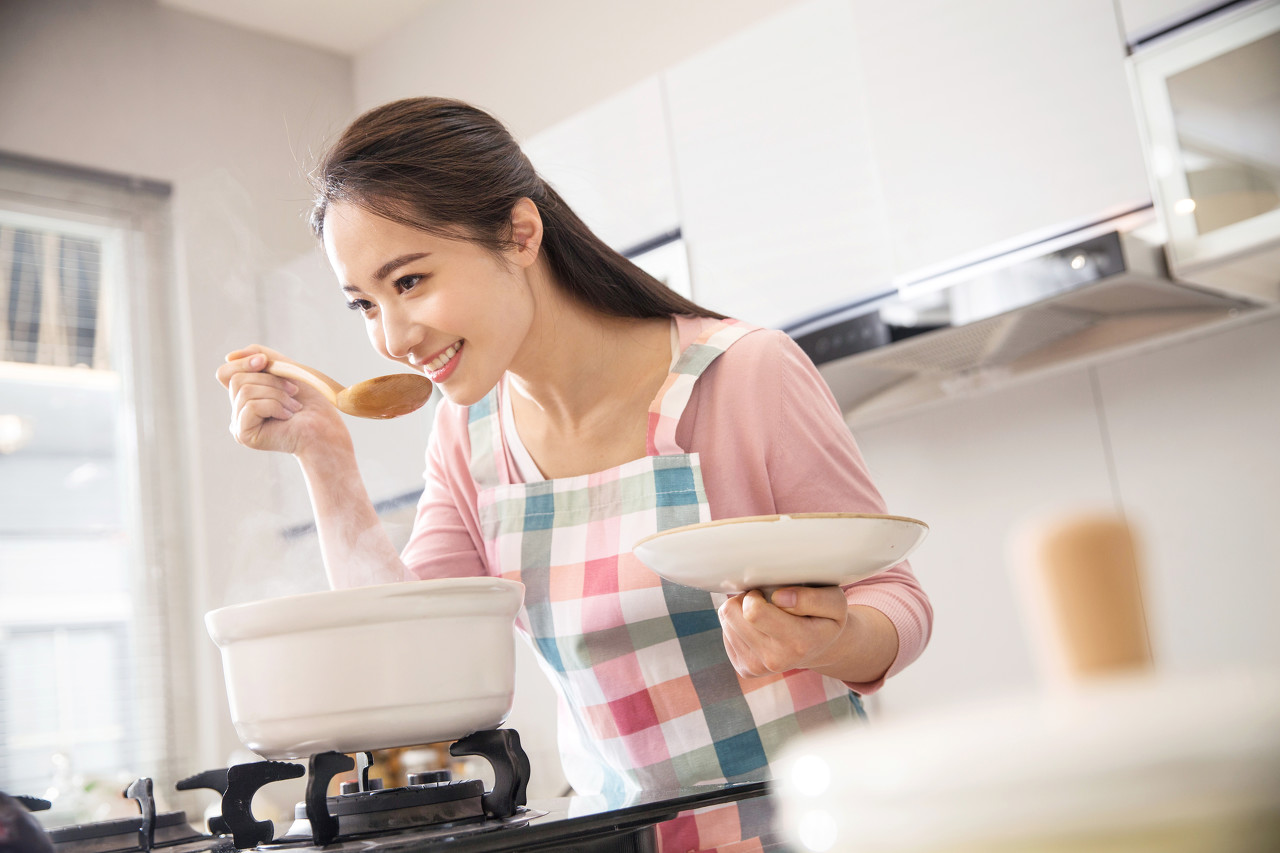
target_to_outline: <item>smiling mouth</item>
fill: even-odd
[[[443,369],[456,355],[462,347],[463,342],[459,340],[443,351],[428,363],[421,366],[428,372],[437,373]]]

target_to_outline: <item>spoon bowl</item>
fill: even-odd
[[[430,380],[420,374],[404,373],[379,376],[347,386],[310,367],[283,359],[278,358],[271,361],[264,370],[268,373],[297,382],[303,382],[320,392],[341,412],[356,417],[376,419],[388,419],[408,414],[422,407],[432,394],[433,386]]]
[[[401,416],[415,411],[425,404],[432,392],[432,382],[420,374],[400,373],[375,377],[353,384],[338,394],[336,406],[343,412],[361,417],[386,419]]]

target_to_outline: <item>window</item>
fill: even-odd
[[[166,619],[184,601],[182,517],[177,510],[185,472],[171,428],[179,416],[165,404],[173,379],[155,354],[169,351],[173,309],[158,282],[168,280],[167,188],[0,155],[0,790],[52,799],[51,824],[95,819],[87,789],[101,781],[117,788],[120,777],[169,776],[181,758],[184,716],[171,697],[190,693],[181,673],[184,648]]]

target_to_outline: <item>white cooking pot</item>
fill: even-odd
[[[329,750],[347,753],[459,739],[475,731],[499,726],[510,712],[514,695],[514,618],[522,603],[524,587],[519,583],[489,576],[416,581],[312,593],[225,607],[205,614],[208,631],[220,648],[233,723],[242,743],[268,759],[299,758]]]

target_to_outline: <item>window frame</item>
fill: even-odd
[[[78,230],[103,240],[102,310],[111,312],[112,335],[116,337],[112,369],[118,375],[123,404],[119,450],[123,488],[134,511],[127,513],[126,530],[135,549],[130,594],[134,609],[132,632],[136,644],[155,643],[150,653],[135,652],[135,660],[160,661],[161,667],[137,666],[137,692],[151,701],[138,710],[137,731],[153,733],[139,738],[139,774],[166,779],[180,778],[194,756],[200,713],[191,700],[197,694],[195,654],[189,626],[191,579],[196,563],[191,497],[195,492],[193,402],[183,380],[183,369],[191,360],[188,344],[178,332],[188,326],[182,288],[176,287],[170,186],[162,182],[82,168],[0,151],[0,205],[9,221],[20,219],[71,234]],[[71,371],[67,368],[32,367],[40,370]]]

